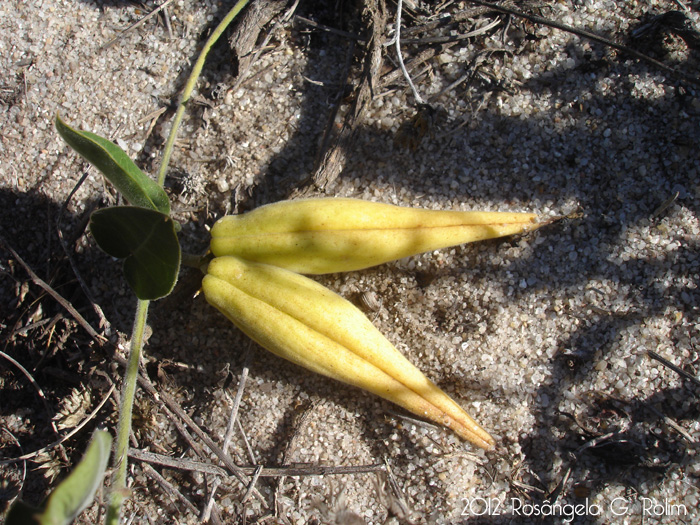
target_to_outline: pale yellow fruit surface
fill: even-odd
[[[369,391],[393,402],[418,415],[450,428],[463,438],[483,448],[493,448],[493,438],[484,430],[456,403],[418,370],[387,340],[355,306],[330,290],[304,276],[273,266],[245,261],[235,257],[225,256],[212,259],[203,282],[203,290],[208,302],[225,314],[237,327],[262,346],[277,355],[313,371]]]
[[[242,215],[222,217],[211,229],[211,250],[216,256],[234,255],[248,260],[270,264],[304,274],[318,274],[358,270],[421,253],[460,244],[521,233],[538,227],[536,215],[527,213],[446,211],[409,208],[348,198],[319,198],[287,201],[266,205]]]

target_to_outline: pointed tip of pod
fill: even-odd
[[[444,425],[452,430],[463,439],[487,451],[492,450],[496,447],[496,442],[494,438],[473,419],[462,410],[462,416],[457,420],[450,419],[444,422]]]
[[[470,442],[483,449],[487,451],[493,451],[496,447],[496,442],[492,436],[484,432],[485,435],[473,435],[467,438]]]

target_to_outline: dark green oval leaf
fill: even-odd
[[[130,204],[159,211],[165,214],[170,214],[170,205],[168,197],[164,190],[146,174],[138,168],[125,152],[116,144],[93,133],[75,129],[66,124],[57,113],[55,124],[58,132],[68,145],[98,169],[111,182]]]
[[[90,230],[98,245],[107,253],[116,258],[125,259],[123,269],[128,283],[139,299],[146,300],[153,300],[166,296],[172,291],[177,279],[181,258],[180,245],[176,235],[174,222],[169,216],[153,210],[130,206],[101,209],[91,215]]]

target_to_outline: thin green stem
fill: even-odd
[[[146,300],[138,300],[130,345],[129,354],[120,401],[120,412],[118,424],[114,463],[116,467],[113,479],[111,497],[107,515],[106,524],[115,525],[119,523],[120,514],[122,503],[126,496],[127,453],[131,429],[133,403],[135,395],[139,365],[144,344],[144,336],[148,310],[150,302]]]
[[[105,522],[109,525],[119,525],[123,501],[127,497],[126,480],[128,459],[127,455],[131,428],[132,414],[140,360],[144,345],[144,336],[148,310],[150,302],[146,300],[138,300],[137,307],[121,398],[114,463],[116,467],[112,482],[110,501]],[[157,181],[159,185],[163,186],[167,169],[174,145],[177,132],[185,111],[187,103],[200,75],[209,52],[231,22],[248,2],[248,0],[239,0],[236,4],[212,33],[203,48],[184,88],[166,145]],[[186,256],[185,261],[191,262]]]
[[[169,162],[173,151],[177,133],[186,109],[186,105],[189,100],[198,80],[209,52],[232,21],[245,6],[249,0],[239,0],[231,10],[215,29],[206,42],[195,64],[183,90],[168,138],[164,150],[157,181],[162,186],[164,183]]]

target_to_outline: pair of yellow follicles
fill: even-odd
[[[215,257],[208,265],[202,288],[208,302],[225,314],[237,327],[262,346],[277,355],[313,371],[372,392],[418,415],[450,428],[463,438],[485,449],[493,448],[495,441],[459,405],[427,378],[390,343],[355,306],[330,290],[300,274],[318,274],[358,270],[408,256],[459,244],[519,233],[536,228],[535,215],[522,213],[440,211],[407,208],[353,199],[322,198],[282,202],[261,207],[247,214],[221,218],[212,229],[211,250]]]

